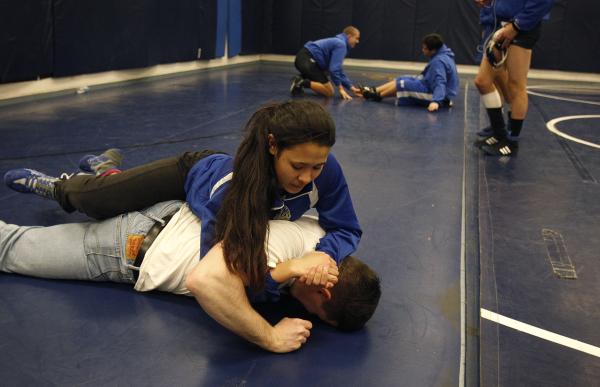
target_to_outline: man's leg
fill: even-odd
[[[527,79],[527,75],[531,59],[531,49],[521,47],[512,44],[509,48],[508,55],[505,64],[508,75],[508,90],[511,100],[511,112],[509,118],[509,126],[510,130],[504,137],[500,137],[495,134],[493,138],[497,138],[499,142],[483,144],[481,148],[486,154],[496,156],[509,156],[515,153],[518,148],[518,140],[527,111],[528,105],[528,98],[526,89]]]
[[[396,79],[396,90],[397,106],[416,105],[428,106],[433,97],[431,92],[423,82],[413,77],[400,77]]]
[[[475,85],[479,90],[483,104],[486,109],[490,122],[493,134],[482,140],[476,142],[476,146],[480,147],[486,145],[490,146],[497,144],[506,137],[506,132],[504,119],[502,115],[502,101],[499,93],[494,85],[494,80],[496,75],[496,71],[504,71],[502,70],[495,70],[485,57],[481,61],[478,73],[475,79]]]
[[[11,225],[0,221],[0,271],[43,278],[58,279],[89,280],[108,280],[116,282],[134,282],[125,275],[119,252],[121,246],[116,246],[115,229],[118,219],[114,218],[98,224],[90,223],[64,224],[48,227],[35,227]],[[101,246],[94,246],[96,254],[87,254],[86,245],[93,245],[85,242],[94,232],[94,227],[100,224],[109,231],[105,239],[109,243]]]
[[[528,107],[527,78],[531,60],[532,50],[521,47],[515,45],[511,45],[508,50],[508,56],[506,61],[506,65],[508,73],[508,87],[511,98],[511,106],[512,108],[510,122],[510,134],[515,140],[520,134],[523,122],[527,114]]]
[[[141,242],[144,236],[158,220],[177,211],[183,203],[178,201],[170,201],[156,204],[139,212],[132,212],[99,222],[64,224],[48,227],[22,226],[7,224],[0,220],[0,271],[43,278],[103,281],[134,283],[132,271],[129,266],[134,261]]]
[[[333,85],[329,80],[327,76],[316,64],[309,51],[304,46],[297,54],[294,62],[296,69],[300,72],[301,76],[293,79],[290,90],[293,95],[297,95],[303,88],[309,88],[315,92],[329,98],[334,96],[335,91]]]
[[[511,108],[511,100],[509,91],[508,86],[508,74],[505,67],[501,69],[494,70],[494,79],[493,83],[496,89],[499,93],[501,98],[502,104],[507,106],[506,114],[507,122],[507,129],[508,131],[510,126]],[[493,130],[490,124],[490,126],[484,128],[476,133],[481,137],[489,137],[493,135]]]
[[[508,87],[508,74],[505,67],[494,71],[494,78],[493,83],[496,89],[499,93],[503,104],[507,107],[506,113],[507,121],[507,130],[511,131],[510,130],[511,105],[511,101],[510,94]],[[493,135],[493,131],[491,125],[479,131],[477,134],[482,137],[488,137]]]
[[[375,90],[382,98],[388,97],[395,96],[397,89],[396,90],[396,85],[397,81],[396,80],[392,80],[382,85],[376,87]]]
[[[399,77],[394,80],[388,82],[376,87],[364,87],[362,90],[363,96],[368,99],[380,102],[383,98],[395,96],[400,99],[398,105],[406,105],[418,103],[421,98],[425,98],[427,103],[429,103],[431,98],[431,94],[424,85],[413,77]]]
[[[315,81],[310,81],[310,86],[309,84],[310,89],[317,93],[329,98],[333,97],[335,92],[334,89],[332,82],[322,83]]]

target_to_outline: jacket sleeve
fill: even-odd
[[[332,82],[336,87],[341,84],[347,89],[351,88],[352,84],[348,78],[343,71],[343,62],[347,52],[345,47],[342,42],[341,44],[335,46],[331,53],[329,66],[329,70],[331,77]]]
[[[431,65],[430,70],[432,73],[432,83],[431,87],[433,96],[432,97],[432,101],[440,103],[444,100],[447,94],[446,86],[447,84],[447,80],[446,69],[443,62],[441,60],[437,60],[430,64]]]
[[[555,0],[526,0],[524,6],[519,12],[514,15],[513,20],[519,30],[529,31],[535,27],[550,11]]]
[[[348,255],[356,250],[361,237],[362,233],[351,199],[347,184],[340,165],[331,153],[322,173],[315,181],[318,191],[319,198],[315,207],[319,215],[319,223],[326,233],[316,246],[316,251],[322,251],[328,254],[339,264]]]
[[[201,219],[201,235],[200,258],[204,256],[215,243],[215,230],[216,216],[220,207],[227,188],[229,184],[227,179],[229,168],[223,168],[223,162],[228,159],[219,157],[220,156],[210,156],[199,161],[192,169],[188,175],[185,186],[186,199],[193,213]],[[219,186],[212,192],[216,185]]]

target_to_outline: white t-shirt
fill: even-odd
[[[160,290],[177,294],[192,295],[185,286],[185,279],[187,275],[199,261],[201,222],[191,211],[186,203],[180,209],[171,219],[148,250],[140,269],[139,277],[134,288],[138,291]],[[291,259],[300,257],[308,252],[313,251],[319,240],[325,235],[325,231],[320,227],[316,218],[309,216],[303,216],[294,222],[283,220],[270,220],[266,243],[267,265],[272,269],[279,263]]]

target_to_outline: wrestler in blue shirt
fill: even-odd
[[[334,37],[307,42],[295,57],[295,66],[301,74],[294,77],[289,91],[294,95],[303,94],[303,88],[309,88],[319,94],[329,97],[333,96],[337,87],[342,98],[348,100],[353,98],[345,90],[349,90],[356,94],[360,90],[353,86],[343,70],[343,62],[350,49],[355,47],[359,43],[360,31],[352,26],[348,26],[339,34]]]

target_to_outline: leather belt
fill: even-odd
[[[134,262],[133,266],[140,268],[147,252],[160,233],[165,227],[173,216],[172,214],[162,219],[163,223],[157,222],[149,229],[144,238]],[[139,270],[132,270],[134,279],[137,281],[139,274]]]

